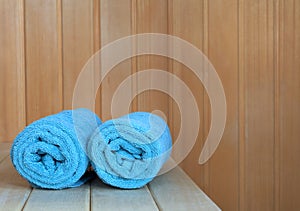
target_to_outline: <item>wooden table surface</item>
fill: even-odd
[[[210,200],[179,167],[176,168],[166,174],[156,177],[153,181],[143,188],[135,190],[123,190],[110,187],[102,183],[98,178],[80,187],[62,190],[45,190],[32,188],[27,181],[22,178],[13,167],[9,155],[11,143],[0,143],[0,210],[56,210],[70,210],[74,211],[79,210],[140,210],[144,211],[149,210],[213,210],[221,210]]]

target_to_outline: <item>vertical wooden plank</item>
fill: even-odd
[[[93,41],[93,0],[82,1],[80,0],[63,0],[62,3],[63,25],[62,24],[63,30],[63,87],[64,105],[64,109],[72,109],[72,104],[73,92],[77,78],[83,67],[88,60],[93,54],[94,50]],[[90,80],[86,83],[92,86],[83,92],[87,91],[92,93],[82,93],[83,96],[87,96],[93,93],[93,75],[91,75]]]
[[[129,36],[131,33],[131,0],[117,1],[113,0],[102,0],[100,5],[101,21],[101,47],[113,41],[121,38],[125,36]],[[131,74],[131,60],[129,59],[121,63],[111,70],[107,77],[103,81],[101,85],[101,116],[103,121],[107,120],[111,118],[111,105],[112,97],[117,87],[125,78]],[[132,90],[127,90],[130,92]]]
[[[58,112],[62,109],[62,75],[61,52],[62,48],[61,43],[61,17],[61,7],[60,0],[55,1],[51,0],[38,1],[32,0],[25,0],[25,6],[26,56],[26,80],[27,124],[43,116]]]
[[[274,49],[273,12],[273,1],[267,0],[256,0],[254,1],[244,1],[243,13],[244,15],[244,25],[243,34],[244,44],[243,49],[244,53],[243,64],[244,62],[245,88],[245,113],[246,117],[245,140],[246,147],[245,156],[245,210],[274,210],[274,57],[273,53]]]
[[[300,2],[296,0],[281,0],[280,5],[279,55],[279,78],[280,82],[279,93],[279,112],[280,122],[279,141],[280,149],[279,160],[280,164],[279,185],[280,195],[279,210],[297,210],[300,206],[299,196],[300,186],[299,180],[300,176],[299,164],[300,156],[300,145],[299,140],[300,134],[299,130],[300,120],[300,114],[299,110],[300,104],[300,34]]]
[[[168,118],[167,122],[169,127],[172,139],[173,145],[178,136],[178,131],[176,134],[174,129],[175,127],[174,115],[176,106],[175,102],[172,97],[169,97],[168,102]],[[168,35],[174,35],[173,31],[174,19],[173,4],[173,0],[168,0],[167,5],[168,20],[167,25]],[[174,74],[173,67],[173,62],[175,62],[171,59],[169,59],[168,62],[168,72],[172,74]],[[168,89],[172,94],[174,89],[173,81],[170,81],[169,79],[168,86],[169,87]],[[172,44],[169,43],[168,46],[168,52],[172,52],[173,50]],[[178,114],[178,111],[176,111],[176,114]]]
[[[183,1],[177,0],[175,1],[170,1],[168,6],[172,8],[169,12],[170,17],[169,22],[172,26],[170,33],[175,36],[177,36],[193,44],[201,50],[203,50],[204,19],[204,1],[194,0]],[[170,69],[171,72],[179,77],[186,84],[187,84],[193,93],[198,104],[198,108],[200,115],[200,127],[198,139],[192,150],[181,164],[181,166],[196,183],[202,188],[204,188],[204,177],[203,179],[204,166],[200,166],[198,163],[200,153],[203,143],[203,101],[204,89],[201,83],[191,72],[187,67],[175,61],[172,61]],[[172,113],[171,129],[173,136],[175,140],[180,129],[180,112],[176,103],[171,101],[170,105],[172,108]],[[186,96],[182,95],[181,103],[189,102]]]
[[[151,32],[150,23],[151,18],[150,7],[150,0],[143,0],[141,1],[137,1],[136,10],[136,27],[137,33],[147,33]],[[147,91],[145,92],[140,94],[136,99],[137,107],[139,111],[152,111],[150,110],[151,100],[150,95],[151,91]],[[137,58],[136,65],[136,70],[137,72],[142,70],[149,69],[150,69],[150,56],[148,55],[143,55],[145,56],[140,56]],[[146,83],[148,87],[149,86],[151,85],[151,81],[150,80],[142,83]],[[140,80],[139,82],[139,78],[137,78],[137,89],[138,91]],[[149,43],[145,44],[146,43],[142,43],[145,45],[149,48],[150,48]],[[139,43],[136,44],[139,45]]]
[[[167,26],[168,16],[168,0],[143,0],[141,1],[137,1],[137,5],[136,26],[137,33],[160,33],[167,34],[168,30],[168,24]],[[162,111],[156,114],[161,115],[167,119],[168,115],[168,96],[161,92],[149,89],[149,90],[142,93],[137,97],[137,102],[138,110],[150,112],[156,110]],[[143,71],[141,70],[151,69],[168,70],[168,60],[162,57],[153,55],[146,55],[144,56],[139,56],[137,59],[137,71]],[[137,90],[139,87],[139,83],[147,84],[149,88],[155,79],[150,74],[147,82],[138,80],[137,85]],[[148,44],[149,48],[151,47],[149,42]],[[166,47],[167,49],[167,42]]]
[[[25,74],[24,51],[24,2],[20,0],[6,0],[1,2],[0,7],[0,47],[1,45],[0,54],[0,85],[1,83],[0,94],[0,142],[7,141],[12,141],[19,131],[20,132],[26,124],[25,101]]]
[[[221,209],[228,210],[238,210],[238,125],[238,0],[215,0],[213,1],[208,1],[208,57],[214,66],[222,82],[226,96],[227,110],[227,121],[223,136],[219,146],[212,158],[208,161],[209,169],[209,184],[208,195],[219,205]],[[208,72],[206,77],[210,78],[210,73]],[[210,123],[210,115],[209,120],[204,122]],[[210,125],[205,126],[210,127]]]

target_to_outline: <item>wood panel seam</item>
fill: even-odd
[[[238,147],[239,159],[239,167],[238,165],[239,171],[239,197],[238,201],[239,205],[239,210],[245,210],[245,130],[244,132],[245,126],[245,97],[244,92],[245,94],[244,73],[244,46],[243,33],[244,33],[243,29],[244,23],[244,14],[243,10],[244,4],[244,0],[238,0],[238,41],[239,39],[238,45],[238,49],[239,53],[238,57],[238,84],[239,88],[238,93],[239,114],[239,131],[238,129],[239,137]]]
[[[63,26],[62,21],[63,16],[62,11],[63,13],[62,4],[62,0],[56,0],[56,8],[57,26],[57,45],[58,53],[58,66],[59,70],[58,79],[59,92],[59,96],[61,103],[61,111],[64,107],[64,103],[63,80],[64,82],[63,75]]]
[[[209,60],[209,0],[204,0],[203,11],[203,19],[204,23],[203,25],[204,29],[203,30],[204,34],[203,39],[203,49],[204,53],[207,57]],[[208,114],[210,104],[207,95],[203,95],[203,108],[204,112],[203,123],[204,137],[206,137],[208,133],[210,127],[209,122],[209,118],[210,118]],[[211,193],[210,178],[210,166],[208,161],[203,167],[204,173],[204,190],[209,194]],[[208,69],[207,64],[205,64],[204,69],[204,83],[208,83],[207,82],[208,72],[207,74]]]
[[[136,35],[137,33],[137,0],[131,0],[131,33],[132,35]],[[135,56],[133,57],[131,57],[131,73],[132,75],[137,73],[137,57]],[[133,81],[131,89],[132,95],[134,94],[137,93],[137,76],[133,76]],[[134,100],[132,101],[131,110],[133,111],[137,111],[138,109],[138,100]],[[133,54],[136,54],[137,50],[137,42],[133,43],[132,44],[132,48]],[[132,99],[134,99],[133,96],[132,97]]]
[[[146,184],[146,188],[149,192],[155,204],[159,211],[162,210],[162,209],[157,201],[156,202],[155,196],[151,188],[151,186],[147,185]]]
[[[23,60],[23,64],[24,72],[23,71],[24,77],[24,88],[23,92],[24,98],[24,106],[23,110],[24,114],[24,125],[25,127],[28,123],[27,106],[27,85],[27,76],[26,71],[27,67],[26,62],[26,46],[27,48],[26,41],[26,23],[25,19],[26,15],[25,4],[25,0],[19,0],[21,7],[20,9],[22,14],[22,20],[20,20],[22,27],[20,28],[20,32],[22,29],[22,36],[23,34],[21,46],[22,44],[23,46],[23,50],[22,48],[23,53],[23,57],[22,55]]]
[[[168,12],[167,19],[167,24],[168,28],[167,31],[168,35],[172,35],[173,37],[173,26],[174,22],[173,17],[173,0],[168,0],[167,3],[167,14]],[[174,127],[175,125],[173,121],[174,121],[173,106],[173,102],[172,98],[169,97],[168,104],[168,108],[169,112],[168,114],[169,126],[172,132],[174,133]],[[168,59],[168,65],[167,63],[168,72],[172,74],[174,74],[173,71],[173,59]],[[173,43],[168,42],[168,52],[171,56],[173,52]],[[167,82],[170,84],[168,84],[170,93],[173,94],[173,80]]]
[[[274,188],[275,192],[274,197],[274,207],[276,211],[280,211],[280,103],[279,105],[280,99],[280,86],[279,65],[280,67],[279,60],[279,50],[280,42],[279,38],[280,28],[279,22],[280,14],[279,12],[280,0],[275,0],[274,3],[274,87],[275,85],[274,90],[275,91],[274,98]]]
[[[18,87],[18,91],[19,91],[23,92],[17,97],[21,98],[20,100],[22,104],[22,105],[19,106],[20,111],[20,115],[18,119],[18,129],[23,129],[19,127],[21,126],[22,127],[26,126],[26,78],[25,51],[25,32],[24,21],[25,15],[24,6],[24,2],[23,0],[19,0],[18,3],[18,16],[19,14],[18,23],[18,30],[19,36],[17,40],[18,41],[17,46],[20,48],[17,50],[21,51],[18,53],[17,62],[19,66],[18,69],[18,82],[19,80]]]
[[[0,164],[6,160],[7,159],[9,159],[8,156],[9,158],[9,154],[7,155],[2,159],[0,160]]]
[[[25,206],[26,208],[27,202],[28,202],[33,190],[33,188],[31,188],[30,192],[27,197],[23,205],[21,210],[24,210]]]
[[[100,60],[101,62],[100,54],[98,54],[98,51],[101,50],[101,20],[100,22],[101,14],[101,5],[100,0],[93,0],[93,2],[91,5],[91,9],[93,12],[92,18],[93,24],[93,33],[91,33],[93,37],[92,39],[93,43],[93,55],[95,55],[97,59],[96,58],[96,62],[98,62],[97,67],[100,69],[94,69],[94,77],[98,79],[96,79],[96,84],[94,84],[95,98],[96,102],[95,103],[95,112],[99,114],[100,117],[102,117],[102,106],[101,89],[100,84],[98,87],[98,80],[102,79],[101,78],[101,77]]]

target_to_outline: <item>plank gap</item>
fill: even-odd
[[[154,196],[154,194],[149,186],[150,185],[147,185],[147,189],[151,195],[154,202],[159,210],[163,210],[162,209],[159,204],[156,200]]]
[[[29,193],[27,198],[24,203],[21,210],[23,211],[32,193],[33,189],[32,187],[30,192],[31,193]]]

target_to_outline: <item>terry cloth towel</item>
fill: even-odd
[[[97,174],[104,183],[120,188],[129,189],[140,188],[152,180],[157,174],[170,155],[172,144],[170,132],[168,127],[164,120],[158,116],[147,112],[137,112],[126,115],[122,117],[105,122],[97,128],[91,137],[88,143],[88,154],[94,169]]]
[[[34,187],[52,189],[60,189],[79,186],[89,179],[87,175],[83,176],[89,165],[89,161],[85,149],[87,141],[92,133],[101,123],[100,119],[92,112],[86,109],[78,109],[74,110],[66,110],[56,114],[48,116],[34,122],[25,128],[15,139],[11,151],[11,159],[14,166],[21,176],[28,180]]]

